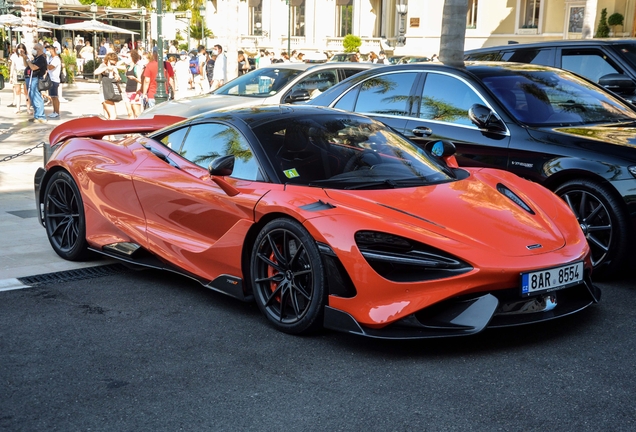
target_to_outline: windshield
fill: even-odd
[[[278,93],[283,87],[297,76],[303,72],[302,70],[273,67],[258,69],[238,77],[216,90],[214,94],[243,96],[264,98]]]
[[[366,118],[347,114],[326,114],[298,118],[275,120],[253,129],[283,183],[297,184],[340,189],[387,188],[419,186],[455,180],[448,171],[428,154],[400,135],[392,131],[382,124]]]
[[[631,122],[636,120],[636,113],[619,99],[593,85],[587,81],[567,72],[541,69],[532,70],[533,66],[526,65],[524,69],[494,69],[492,74],[483,69],[477,72],[486,86],[492,91],[513,116],[522,122],[533,126],[550,125],[571,125],[603,123]]]

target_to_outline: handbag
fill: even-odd
[[[60,83],[62,84],[67,83],[67,75],[65,71],[65,68],[62,68],[60,72]]]
[[[105,101],[118,102],[123,99],[120,87],[117,83],[107,76],[102,76],[102,87],[104,99]]]
[[[17,81],[21,82],[25,81],[25,71],[23,70],[16,70],[16,77]]]
[[[51,88],[52,84],[50,77],[47,70],[44,76],[39,78],[38,85],[38,90],[42,92],[43,91],[47,91]]]

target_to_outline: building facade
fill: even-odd
[[[439,51],[444,0],[239,0],[237,25],[240,46],[249,51],[264,48],[279,50],[294,49],[338,52],[342,50],[342,38],[349,33],[362,37],[362,52],[386,50],[399,54],[430,55]],[[624,24],[611,29],[616,37],[634,37],[636,0],[468,0],[468,10],[466,21],[466,49],[505,44],[510,41],[529,42],[558,39],[581,38],[583,34],[583,23],[586,12],[590,14],[592,36],[598,25],[602,9],[607,9],[607,17],[618,12],[624,17]],[[237,0],[211,0],[206,3],[206,24],[222,41],[225,31],[218,31],[228,26],[224,5]]]

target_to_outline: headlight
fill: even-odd
[[[472,267],[463,261],[439,249],[395,235],[371,231],[360,231],[355,234],[355,241],[361,253],[373,269],[384,278],[397,282],[406,282],[423,281],[450,277],[470,271]]]
[[[631,174],[636,178],[636,166],[629,166],[628,169]]]

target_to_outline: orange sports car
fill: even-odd
[[[590,252],[583,232],[567,205],[544,187],[499,170],[457,167],[452,143],[439,141],[422,149],[379,122],[357,114],[311,106],[269,106],[205,114],[175,123],[173,117],[116,121],[82,118],[59,125],[50,136],[55,149],[45,168],[38,171],[34,182],[40,217],[54,251],[67,260],[82,260],[91,251],[132,263],[178,272],[200,281],[204,286],[245,301],[255,301],[269,322],[281,331],[298,334],[324,327],[377,338],[419,338],[470,335],[491,327],[518,325],[548,320],[580,311],[600,299],[600,292],[591,282]]]

